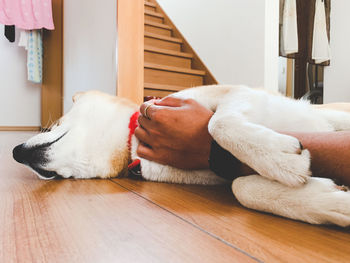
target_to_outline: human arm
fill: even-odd
[[[184,100],[172,98],[165,98],[164,100],[156,101],[154,106],[148,109],[151,120],[147,120],[142,115],[139,120],[141,127],[134,132],[140,140],[146,142],[149,146],[141,144],[138,149],[139,156],[159,163],[166,164],[176,167],[186,169],[205,169],[209,168],[208,158],[209,158],[212,140],[207,128],[208,123],[213,113],[198,103],[192,100]],[[350,132],[323,132],[317,133],[283,132],[279,132],[296,137],[311,154],[311,169],[314,176],[334,178],[347,185],[350,185],[350,142]],[[255,172],[243,164],[236,166],[234,177],[238,176],[247,175]],[[144,106],[141,107],[141,112],[143,112]]]
[[[350,186],[350,131],[326,132],[315,132],[311,133],[303,132],[288,132],[286,131],[281,133],[283,133],[297,138],[305,148],[309,150],[311,154],[311,169],[313,176],[330,178],[335,179],[341,183]]]

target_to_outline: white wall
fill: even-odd
[[[331,64],[329,67],[325,67],[324,80],[324,103],[333,102],[350,102],[350,72],[349,68],[350,54],[350,32],[349,28],[350,20],[349,12],[350,8],[350,1],[346,0],[338,0],[332,1],[331,12],[331,38],[330,42],[331,46]]]
[[[265,0],[265,8],[264,41],[264,88],[271,91],[278,91],[279,87],[279,57],[279,20],[280,4],[279,0]]]
[[[64,3],[64,91],[64,111],[67,112],[72,104],[71,98],[76,92],[97,89],[112,94],[116,94],[116,18],[117,0],[105,0],[101,1],[97,0],[66,0]]]
[[[0,87],[1,92],[0,99],[0,126],[40,126],[40,103],[41,85],[31,83],[27,81],[26,62],[27,64],[26,53],[23,47],[18,47],[19,32],[16,30],[16,43],[10,43],[4,36],[4,26],[0,24],[0,78],[1,82]]]
[[[246,84],[254,86],[264,86],[265,78],[265,40],[264,36],[265,32],[265,1],[258,0],[178,0],[158,0],[159,3],[202,60],[218,81],[220,84]],[[276,72],[275,88],[278,89],[278,72]],[[276,26],[278,31],[278,3],[277,6],[277,19]],[[275,70],[278,71],[278,58],[276,63]]]

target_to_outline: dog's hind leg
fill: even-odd
[[[350,130],[350,113],[336,110],[322,109],[316,109],[318,115],[321,115],[322,118],[326,119],[327,122],[332,126],[335,131],[346,131]]]
[[[217,142],[224,148],[230,152],[241,161],[252,168],[261,175],[270,179],[278,181],[289,186],[297,186],[306,182],[310,174],[310,155],[308,151],[301,148],[301,145],[296,138],[286,135],[280,134],[266,127],[247,121],[243,114],[236,111],[226,110],[218,109],[211,119],[208,128],[210,133]]]
[[[350,226],[350,192],[337,186],[331,179],[311,177],[308,181],[308,183],[298,188],[291,188],[274,181],[269,180],[258,175],[250,175],[252,176],[240,177],[235,180],[232,185],[232,189],[235,196],[242,205],[249,208],[282,216],[293,219],[304,221],[313,224],[335,224],[344,227]]]

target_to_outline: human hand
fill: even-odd
[[[213,112],[204,107],[194,100],[190,99],[185,100],[171,97],[167,97],[161,100],[155,100],[153,105],[147,109],[147,115],[150,119],[142,115],[138,118],[139,126],[135,131],[135,136],[139,139],[140,143],[137,150],[137,154],[142,158],[183,169],[204,169],[209,167],[208,160],[212,138],[208,131],[208,124]],[[148,102],[141,105],[140,111],[143,115]]]

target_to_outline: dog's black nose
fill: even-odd
[[[48,144],[44,144],[36,147],[25,147],[24,143],[17,146],[13,149],[13,158],[18,162],[29,166],[33,169],[39,174],[41,178],[52,179],[59,176],[55,171],[48,171],[41,168],[47,161],[47,159],[45,153],[47,146],[51,146],[51,143]]]
[[[17,162],[21,163],[25,163],[26,151],[23,145],[25,144],[21,144],[17,146],[13,149],[13,157]]]

